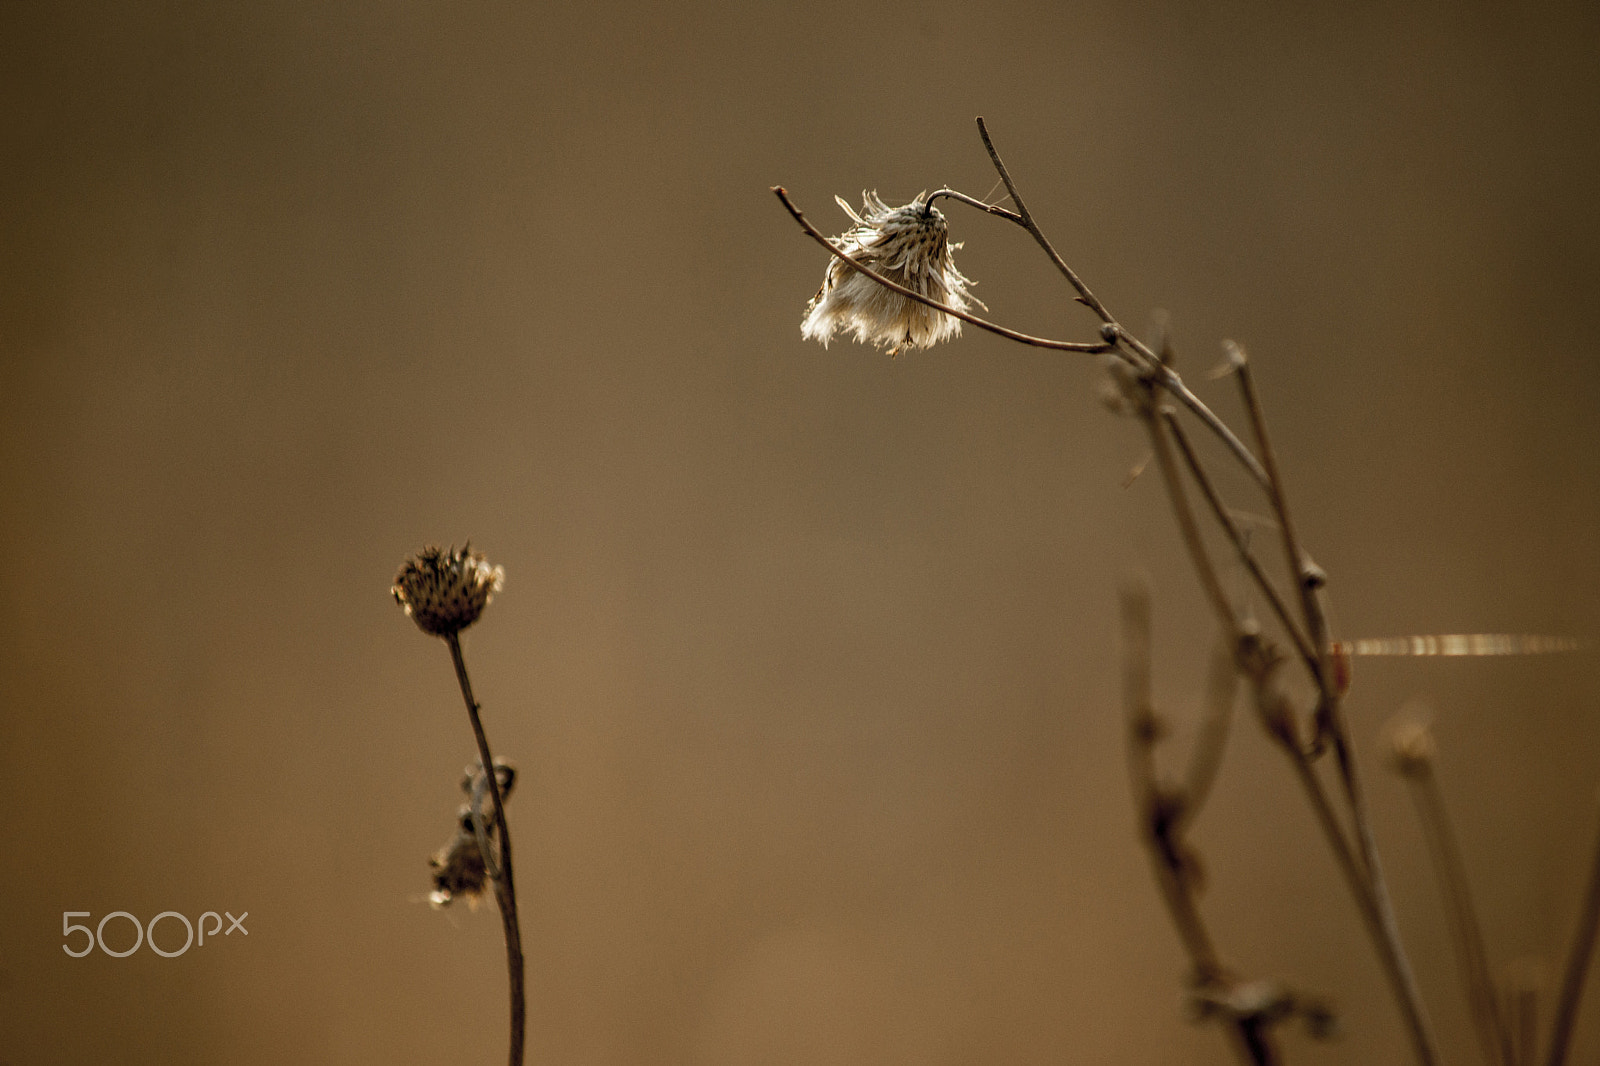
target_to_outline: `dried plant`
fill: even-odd
[[[977,130],[1013,207],[996,206],[947,188],[891,211],[873,196],[854,230],[831,240],[810,223],[781,186],[771,189],[802,229],[832,255],[823,289],[807,310],[804,335],[826,342],[836,328],[850,328],[859,340],[910,348],[954,337],[963,322],[1022,344],[1059,351],[1102,355],[1107,360],[1107,406],[1142,423],[1187,554],[1224,640],[1207,687],[1206,716],[1183,778],[1164,781],[1155,757],[1167,727],[1151,701],[1151,631],[1148,594],[1134,585],[1123,593],[1124,685],[1129,764],[1141,838],[1151,853],[1158,887],[1189,960],[1195,1016],[1220,1022],[1241,1061],[1260,1065],[1280,1061],[1274,1029],[1296,1017],[1316,1036],[1331,1032],[1334,1016],[1321,998],[1290,991],[1275,980],[1242,978],[1225,965],[1200,913],[1202,864],[1187,835],[1215,780],[1240,680],[1263,729],[1287,761],[1340,871],[1383,969],[1416,1062],[1428,1066],[1438,1061],[1437,1045],[1395,919],[1342,701],[1348,685],[1350,647],[1331,640],[1320,593],[1328,579],[1303,548],[1244,348],[1230,341],[1221,373],[1236,385],[1248,428],[1239,435],[1191,391],[1175,369],[1164,327],[1154,345],[1133,336],[1063,259],[1032,216],[980,117]],[[938,286],[916,278],[937,276],[935,248],[949,248],[946,220],[931,205],[939,197],[965,204],[1026,229],[1070,287],[1076,300],[1099,319],[1098,340],[1065,341],[1027,335],[970,313],[964,284]],[[1427,791],[1419,800],[1446,893],[1475,1021],[1488,1063],[1532,1066],[1532,1009],[1523,993],[1514,1020],[1499,1005],[1437,792]],[[1222,444],[1263,495],[1287,573],[1276,581],[1195,449],[1180,408]],[[1549,1066],[1562,1064],[1600,915],[1600,850],[1576,932],[1547,1046]],[[1396,740],[1393,763],[1411,781],[1431,788],[1432,737],[1413,733]],[[1203,531],[1202,513],[1247,578],[1250,598],[1228,594]],[[900,239],[885,228],[890,217],[920,233],[921,274],[907,273],[908,255],[882,255]],[[1573,642],[1517,644],[1518,638],[1491,638],[1491,650],[1569,650]],[[1310,706],[1297,706],[1285,683],[1286,671],[1303,673],[1312,693]],[[1266,626],[1257,621],[1249,605],[1257,596],[1271,614]],[[883,288],[876,301],[867,296],[868,283]]]
[[[506,948],[510,1004],[509,1064],[517,1066],[523,1063],[526,1015],[523,956],[514,885],[511,842],[503,803],[516,781],[514,769],[491,754],[464,660],[459,634],[476,621],[503,584],[505,573],[467,545],[460,550],[428,547],[402,565],[391,590],[396,601],[424,633],[446,640],[474,736],[480,760],[468,768],[461,786],[471,800],[460,810],[453,840],[431,858],[435,887],[429,898],[437,906],[445,906],[459,895],[474,903],[483,894],[485,879],[491,884],[500,911]],[[486,817],[482,804],[486,792],[493,805]]]
[[[961,245],[949,243],[946,220],[926,192],[902,207],[890,208],[872,191],[863,193],[863,213],[858,214],[841,198],[835,199],[856,225],[833,242],[834,246],[922,297],[961,311],[967,310],[969,281],[954,266],[953,251]],[[811,302],[802,325],[802,336],[827,344],[836,330],[849,330],[859,342],[889,347],[891,357],[904,348],[925,348],[960,334],[960,320],[878,285],[839,260],[831,260],[822,286]]]

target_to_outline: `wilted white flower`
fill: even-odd
[[[923,296],[963,312],[972,298],[965,288],[973,283],[956,269],[951,252],[961,245],[949,243],[945,216],[933,206],[925,193],[903,206],[890,208],[873,192],[863,194],[863,211],[859,215],[841,197],[835,199],[856,224],[832,242],[836,248],[891,280]],[[891,356],[903,348],[923,348],[960,334],[962,321],[881,286],[838,258],[831,258],[823,285],[809,305],[802,326],[802,336],[827,345],[836,330],[850,330],[858,342],[890,347]]]
[[[451,636],[475,622],[494,594],[502,589],[504,577],[503,567],[489,565],[483,554],[470,551],[470,544],[459,551],[452,547],[447,551],[431,545],[405,562],[396,577],[392,593],[405,612],[425,633],[442,637]]]

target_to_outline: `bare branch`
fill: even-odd
[[[995,147],[983,119],[979,117],[976,121],[985,147],[1017,210],[1016,222],[1028,231],[1078,294],[1078,300],[1093,311],[1116,339],[1127,346],[1139,359],[1130,361],[1155,376],[1161,386],[1187,407],[1219,437],[1263,488],[1269,488],[1266,472],[1256,458],[1228,427],[1201,401],[1190,391],[1176,372],[1172,370],[1160,356],[1122,326],[1055,249],[1028,210]]]
[[[1088,307],[1106,324],[1116,324],[1116,320],[1076,273],[1057,252],[1032,217],[1021,197],[1008,171],[994,146],[982,117],[977,117],[976,121],[984,145],[1017,210],[1019,223],[1031,234],[1053,263],[1079,295],[1080,301]]]
[[[1242,347],[1229,340],[1226,346],[1235,369],[1267,478],[1267,492],[1284,544],[1293,585],[1300,596],[1307,633],[1314,655],[1307,660],[1307,666],[1325,704],[1337,701],[1326,663],[1327,647],[1326,621],[1316,595],[1322,581],[1321,573],[1310,566],[1299,545],[1266,429],[1264,416],[1253,382],[1253,376]]]
[[[1157,462],[1161,471],[1175,518],[1200,582],[1231,645],[1236,645],[1242,630],[1242,624],[1223,590],[1186,497],[1166,434],[1166,420],[1157,410],[1154,395],[1147,395],[1142,415],[1147,427]]]
[[[1230,360],[1234,366],[1268,478],[1268,494],[1282,535],[1293,582],[1300,593],[1307,636],[1317,656],[1306,663],[1320,694],[1316,713],[1319,736],[1332,738],[1340,776],[1355,835],[1359,860],[1365,871],[1365,905],[1371,909],[1370,929],[1408,1023],[1417,1057],[1423,1063],[1435,1062],[1436,1054],[1413,974],[1401,940],[1354,758],[1348,727],[1341,714],[1340,699],[1329,667],[1327,625],[1317,593],[1326,577],[1302,554],[1285,498],[1248,361],[1242,348],[1229,341]],[[1296,764],[1305,762],[1305,753],[1295,752]]]
[[[1178,421],[1169,411],[1162,413],[1192,476],[1208,503],[1217,521],[1232,542],[1241,561],[1295,645],[1302,658],[1315,661],[1315,653],[1290,616],[1286,607],[1251,552],[1243,533],[1221,500],[1213,484],[1201,465]]]

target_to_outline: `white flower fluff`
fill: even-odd
[[[962,245],[949,242],[945,216],[931,204],[925,192],[904,206],[889,208],[874,192],[863,192],[863,210],[859,215],[843,198],[835,198],[855,225],[831,242],[836,248],[891,280],[923,296],[957,310],[966,311],[970,301],[982,303],[966,291],[971,282],[956,269],[951,252]],[[849,331],[857,342],[889,347],[891,356],[903,348],[925,348],[960,334],[962,321],[881,286],[838,258],[831,258],[822,287],[808,305],[802,325],[802,337],[819,341],[826,347],[837,329]]]

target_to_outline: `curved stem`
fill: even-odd
[[[1253,376],[1243,348],[1229,340],[1225,345],[1239,384],[1267,477],[1267,493],[1282,535],[1292,583],[1300,596],[1307,635],[1314,657],[1307,659],[1306,665],[1325,705],[1335,705],[1337,701],[1326,660],[1328,654],[1326,624],[1316,593],[1319,582],[1312,579],[1298,540],[1265,424],[1264,414],[1254,387]],[[1340,750],[1341,770],[1347,774],[1348,752]]]
[[[943,197],[954,199],[965,204],[1020,224],[1022,220],[1022,216],[999,206],[990,204],[950,188],[941,188],[928,196],[925,202],[930,205],[938,198]]]
[[[458,634],[448,634],[447,639],[459,685],[466,705],[494,808],[495,823],[499,834],[499,875],[494,880],[506,944],[511,1012],[509,1066],[521,1066],[524,1057],[525,1015],[524,959],[515,899],[511,845],[498,776],[494,771],[494,762],[480,718],[479,707],[473,696],[462,652]]]

